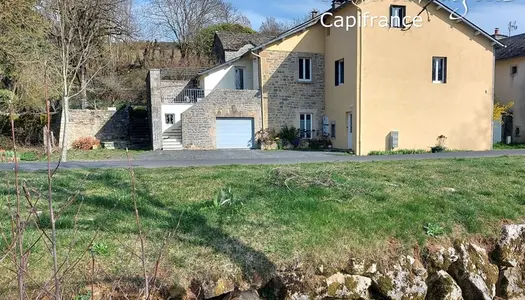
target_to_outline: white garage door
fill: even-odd
[[[249,149],[253,147],[254,143],[254,125],[253,118],[216,118],[216,144],[218,149]]]

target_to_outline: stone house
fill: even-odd
[[[498,100],[503,103],[514,102],[512,110],[512,117],[505,119],[503,134],[504,137],[510,136],[513,143],[525,143],[525,107],[525,34],[517,35],[499,40],[506,45],[506,48],[498,48],[496,52],[495,94]]]
[[[334,1],[331,9],[277,36],[227,60],[210,69],[200,72],[195,79],[195,86],[204,96],[180,113],[180,147],[193,149],[256,148],[254,133],[263,128],[279,130],[284,126],[293,126],[300,129],[302,139],[330,138],[335,148],[354,150],[357,155],[365,155],[374,150],[411,149],[426,149],[435,145],[438,135],[448,136],[447,147],[452,149],[487,150],[492,147],[492,116],[494,89],[494,46],[503,46],[499,41],[466,19],[452,20],[453,11],[441,2],[435,0],[430,4],[414,0],[399,3],[393,0],[372,2]],[[339,27],[337,20],[359,19],[365,16],[390,16],[387,26],[361,26]],[[420,28],[395,21],[395,16],[416,16],[425,10],[429,17],[422,18]],[[151,70],[150,80],[154,78],[157,70]],[[159,120],[166,116],[158,115]]]
[[[251,49],[264,43],[274,38],[265,34],[255,33],[252,34],[248,33],[222,32],[217,32],[214,36],[213,49],[213,54],[219,63],[224,63],[238,57],[243,55]]]

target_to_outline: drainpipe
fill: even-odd
[[[363,69],[362,64],[363,58],[363,30],[362,26],[358,26],[359,30],[359,52],[358,65],[359,63],[358,70],[359,71],[358,86],[359,92],[357,96],[358,98],[358,129],[358,135],[359,139],[358,144],[358,155],[362,155],[362,75]],[[361,19],[362,15],[362,9],[356,4],[352,0],[352,4],[354,4],[357,10],[359,19]]]
[[[264,103],[263,88],[263,58],[259,55],[253,52],[250,53],[254,56],[257,57],[259,64],[259,75],[258,77],[260,93],[261,109],[261,129],[265,129],[264,117],[265,109]]]

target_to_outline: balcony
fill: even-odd
[[[196,103],[204,98],[206,92],[202,89],[183,89],[179,94],[175,95],[162,97],[162,103],[165,104],[189,104]]]

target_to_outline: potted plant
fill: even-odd
[[[443,135],[439,135],[441,136],[438,136],[436,146],[432,147],[431,148],[432,153],[438,153],[442,152],[446,149],[445,145],[446,143],[447,137]]]

